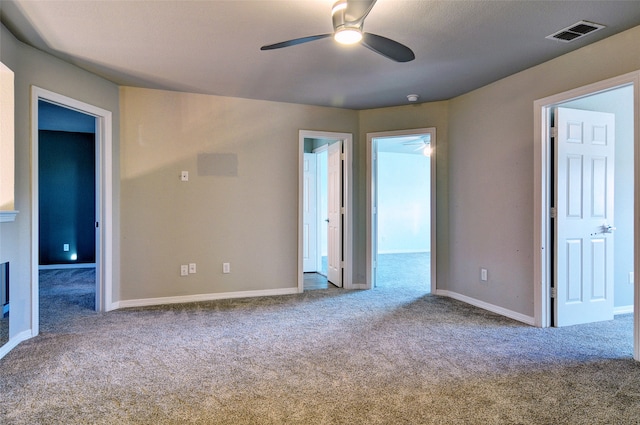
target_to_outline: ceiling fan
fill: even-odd
[[[272,50],[296,45],[330,37],[343,44],[352,44],[359,43],[371,50],[396,62],[408,62],[416,58],[411,49],[398,42],[382,36],[363,31],[364,20],[375,4],[377,0],[340,0],[332,7],[332,16],[334,32],[330,33],[298,38],[261,47],[261,50]]]

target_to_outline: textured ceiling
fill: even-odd
[[[254,0],[202,1],[170,0],[166,1],[72,0],[1,0],[1,20],[18,39],[122,85],[167,89],[228,96],[360,109],[408,104],[406,96],[413,93],[420,94],[419,102],[448,99],[640,24],[640,1],[511,1],[477,0],[472,1],[378,0],[365,23],[365,30],[396,40],[410,47],[417,57],[409,63],[395,63],[361,46],[343,47],[329,38],[279,50],[259,51],[262,45],[332,31],[330,12],[334,0]],[[606,25],[604,29],[571,43],[552,41],[544,37],[582,19]]]

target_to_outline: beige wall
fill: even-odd
[[[494,305],[533,317],[533,186],[533,101],[541,98],[640,69],[640,26],[632,29],[451,100],[449,111],[448,175],[449,179],[449,251],[440,255],[448,255],[450,265],[447,289]],[[478,278],[481,266],[489,269],[489,282],[482,284]]]
[[[30,273],[31,251],[31,216],[32,212],[31,195],[31,169],[30,148],[31,144],[30,109],[30,95],[32,85],[58,93],[113,112],[113,142],[114,176],[118,176],[119,141],[119,116],[118,87],[114,84],[17,41],[5,27],[0,26],[0,60],[15,72],[15,209],[20,211],[15,222],[0,224],[0,237],[2,252],[11,258],[11,302],[10,327],[12,336],[31,328],[31,291],[32,285]],[[119,180],[114,178],[113,186],[114,226],[114,250],[119,250],[118,216]],[[114,257],[114,296],[118,296],[119,259]]]
[[[122,120],[121,144],[122,230],[122,300],[228,292],[290,288],[297,287],[298,135],[299,129],[357,133],[357,111],[185,93],[123,87],[120,92]],[[198,176],[197,158],[200,153],[234,154],[238,157],[237,177]],[[197,263],[197,273],[186,277],[179,277],[180,264]],[[182,170],[190,171],[190,181],[181,182],[179,177]],[[222,274],[222,262],[231,262],[231,274]]]

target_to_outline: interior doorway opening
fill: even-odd
[[[40,99],[38,103],[38,136],[39,160],[38,167],[39,183],[39,288],[40,324],[43,329],[77,315],[96,310],[98,293],[95,276],[97,243],[96,227],[97,217],[96,187],[97,177],[96,161],[99,157],[96,141],[97,117],[80,112]]]
[[[535,325],[545,327],[612,319],[616,316],[626,321],[634,342],[633,357],[640,361],[638,314],[638,283],[634,273],[638,266],[638,229],[636,225],[638,193],[638,106],[640,73],[633,73],[539,100],[535,102],[535,141],[539,144],[535,151],[535,208],[537,212],[535,224],[535,280],[541,284],[535,288]],[[596,308],[608,310],[604,315],[590,313]],[[608,153],[596,151],[606,145],[611,146]],[[577,224],[579,233],[567,235]],[[569,312],[577,307],[576,314]]]
[[[300,166],[299,205],[299,242],[298,257],[299,263],[298,290],[338,288],[353,288],[352,280],[351,203],[351,190],[350,192],[352,135],[345,133],[320,132],[302,130],[299,137]]]
[[[367,284],[369,288],[381,287],[394,288],[412,288],[426,293],[435,292],[435,129],[429,128],[403,131],[367,134],[368,166]]]
[[[87,253],[88,259],[84,257],[87,252],[79,250],[80,245],[73,230],[64,236],[70,240],[53,242],[55,254],[62,256],[53,262],[72,264],[77,263],[81,255],[85,260],[84,271],[93,271],[93,309],[99,311],[109,311],[115,307],[112,298],[113,261],[112,208],[112,113],[108,111],[38,87],[32,87],[31,98],[31,152],[32,205],[31,224],[32,233],[31,248],[31,281],[32,285],[31,300],[32,309],[31,313],[32,335],[37,336],[40,330],[40,235],[40,153],[40,106],[45,103],[60,107],[63,112],[79,113],[86,117],[88,122],[93,124],[94,193],[92,206],[90,201],[88,208],[93,211],[91,229],[85,231],[93,234],[93,239],[89,238],[89,242],[84,239],[82,245],[93,245],[93,252]],[[70,214],[70,207],[62,214]],[[75,264],[75,270],[84,270]]]

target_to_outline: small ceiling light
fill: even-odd
[[[420,95],[414,94],[410,94],[406,96],[409,102],[416,102],[418,100],[419,96]]]
[[[337,30],[334,35],[334,39],[338,42],[342,44],[353,44],[357,43],[362,40],[362,32],[357,28],[344,27]]]

